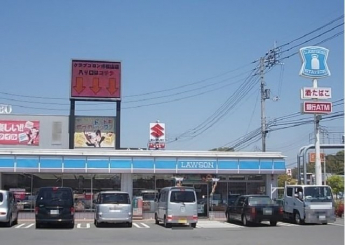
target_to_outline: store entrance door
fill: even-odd
[[[202,183],[195,183],[191,184],[187,183],[183,183],[183,186],[187,186],[194,187],[195,191],[196,191],[198,208],[198,216],[201,217],[208,217],[209,215],[209,205],[210,201],[209,192],[209,188],[208,183],[204,183],[206,182]]]

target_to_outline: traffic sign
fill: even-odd
[[[307,114],[328,114],[332,112],[332,102],[312,102],[308,101],[302,103],[302,113]]]
[[[305,88],[301,89],[301,99],[330,99],[331,97],[331,88],[323,88],[303,87]]]
[[[321,47],[313,46],[309,46],[311,47],[305,47],[300,49],[300,54],[303,62],[302,65],[299,75],[309,78],[320,78],[324,77],[329,76],[331,75],[327,65],[327,59],[329,51],[328,49]]]

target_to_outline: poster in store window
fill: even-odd
[[[39,121],[28,121],[20,120],[22,121],[8,120],[0,120],[0,145],[28,145],[37,146],[39,145],[39,141],[40,125]]]
[[[80,116],[76,116],[75,123],[74,146],[74,148],[88,148],[92,147],[97,148],[115,148],[115,117],[94,117]]]

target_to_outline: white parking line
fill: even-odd
[[[144,223],[139,223],[142,225],[146,228],[151,228],[149,226]]]
[[[82,226],[82,223],[78,223],[77,226],[77,228],[83,229],[87,229],[91,227],[90,224],[91,223],[86,223],[84,228],[84,226]]]
[[[27,223],[23,223],[23,224],[18,225],[14,228],[20,228],[26,224]]]
[[[137,223],[133,223],[133,225],[137,227],[137,228],[141,228]]]
[[[31,224],[25,227],[24,228],[26,229],[31,227],[35,225],[33,224]],[[17,228],[17,227],[16,226],[16,228]]]

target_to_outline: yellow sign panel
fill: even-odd
[[[85,117],[77,116],[75,123],[74,144],[74,148],[88,147],[115,148],[115,117]]]

